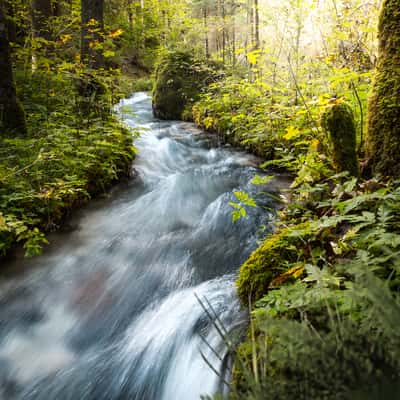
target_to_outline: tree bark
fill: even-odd
[[[9,43],[10,42],[16,42],[17,40],[17,30],[15,20],[14,21],[15,15],[15,4],[10,0],[6,0],[5,3],[5,12],[7,20],[8,34]]]
[[[222,61],[224,66],[225,66],[226,60],[226,17],[225,0],[221,0],[221,4],[222,22],[223,25],[222,30]]]
[[[232,28],[232,67],[235,67],[236,63],[236,5],[234,0],[232,0],[231,3],[231,8]]]
[[[7,22],[4,10],[4,1],[0,0],[0,135],[25,135],[27,132],[24,112],[22,106],[17,98],[15,86],[13,78],[8,35]]]
[[[400,0],[385,0],[382,7],[378,29],[379,47],[378,62],[372,90],[369,101],[368,120],[368,127],[366,141],[366,152],[373,173],[379,173],[387,176],[398,177],[400,173]]]
[[[204,41],[205,39],[205,57],[208,59],[210,57],[209,46],[208,27],[208,20],[207,5],[204,5],[203,8],[203,14],[204,32],[205,36]]]
[[[81,0],[81,60],[91,68],[96,69],[101,68],[104,64],[102,44],[103,40],[102,34],[104,30],[104,0]]]
[[[133,7],[132,0],[127,0],[126,7],[127,5],[127,11],[129,27],[132,32],[133,30],[134,25],[133,22]]]
[[[70,0],[54,0],[53,3],[53,15],[57,17],[60,17],[65,16],[70,14],[72,10],[72,1]]]
[[[254,0],[254,9],[255,29],[255,49],[258,50],[260,49],[260,28],[259,9],[259,4],[258,0]]]
[[[250,34],[250,39],[251,49],[255,44],[255,34],[254,15],[253,0],[250,0],[249,3],[249,16]]]

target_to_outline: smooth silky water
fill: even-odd
[[[244,319],[235,294],[234,281],[239,267],[256,245],[261,226],[268,226],[270,214],[261,207],[249,209],[247,217],[232,224],[232,209],[228,202],[234,201],[234,190],[246,191],[257,197],[261,189],[249,183],[257,172],[252,156],[227,148],[214,146],[215,137],[199,131],[191,124],[173,121],[158,121],[153,118],[149,95],[138,93],[121,103],[117,110],[128,125],[143,128],[142,135],[135,142],[140,152],[134,164],[137,175],[131,182],[121,186],[106,200],[97,200],[76,215],[74,229],[51,237],[52,243],[43,256],[2,266],[2,270],[10,269],[19,272],[0,279],[0,399],[81,400],[184,400],[199,399],[201,394],[213,394],[221,385],[217,376],[202,358],[202,352],[218,371],[222,363],[204,342],[202,336],[223,357],[226,350],[214,326],[196,298],[207,299],[229,331]]]

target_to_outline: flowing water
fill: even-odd
[[[144,129],[136,144],[140,152],[134,166],[138,177],[117,190],[106,200],[96,200],[76,217],[74,230],[53,236],[51,245],[42,256],[29,261],[19,261],[11,267],[21,272],[0,280],[0,399],[81,400],[184,400],[199,399],[201,394],[212,394],[219,386],[219,379],[202,357],[202,353],[218,371],[222,364],[202,338],[223,356],[225,349],[215,327],[195,296],[207,300],[229,330],[244,318],[235,295],[234,282],[238,267],[255,247],[260,225],[268,225],[268,213],[260,207],[248,210],[248,217],[233,224],[229,202],[234,200],[234,190],[248,191],[256,197],[260,188],[249,183],[257,171],[251,156],[223,147],[215,148],[214,137],[196,130],[190,123],[153,120],[149,96],[140,92],[119,105],[119,112],[127,124]]]

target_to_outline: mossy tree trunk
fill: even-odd
[[[81,60],[91,68],[96,69],[101,68],[104,64],[102,44],[103,40],[102,34],[104,30],[104,0],[81,0]]]
[[[4,9],[4,1],[0,0],[0,135],[25,135],[27,131],[26,127],[25,116],[22,106],[17,99],[15,86],[13,78],[9,43],[8,38],[8,29]]]
[[[366,143],[366,151],[373,173],[379,173],[386,176],[398,177],[400,173],[400,0],[385,0],[383,4],[379,22],[379,49],[378,62],[372,92],[369,99],[368,124]]]

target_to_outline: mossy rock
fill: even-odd
[[[305,236],[294,234],[295,231],[302,231],[307,232],[311,222],[306,222],[295,226],[282,229],[268,238],[253,252],[245,263],[241,266],[239,276],[236,283],[239,297],[243,304],[247,305],[250,298],[253,302],[258,300],[266,294],[272,282],[283,274],[297,262],[301,261]],[[309,234],[313,233],[310,229]]]
[[[183,51],[170,51],[162,56],[159,61],[156,70],[152,104],[155,117],[162,119],[191,119],[191,108],[194,103],[198,99],[202,89],[208,86],[211,82],[217,78],[216,66],[209,63],[204,60],[196,59],[191,53]]]
[[[341,172],[348,171],[352,176],[359,176],[359,168],[356,149],[356,130],[353,112],[347,104],[341,103],[334,103],[327,107],[321,117],[321,124],[328,137],[331,149],[331,155],[334,167],[337,172]]]

